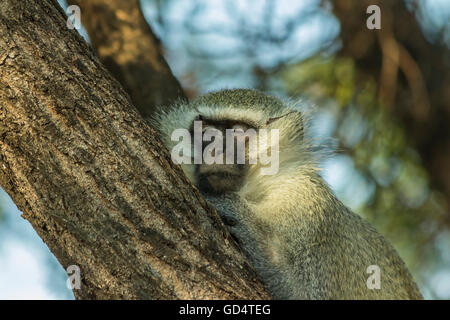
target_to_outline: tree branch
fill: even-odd
[[[178,81],[173,75],[163,56],[162,49],[158,40],[147,23],[142,13],[138,0],[69,0],[69,4],[77,4],[81,9],[81,17],[83,26],[87,29],[92,44],[102,62],[123,86],[130,95],[134,104],[145,118],[151,115],[155,107],[161,105],[169,105],[179,98],[186,98]]]

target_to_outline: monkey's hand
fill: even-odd
[[[227,228],[232,236],[241,246],[249,242],[249,236],[247,219],[250,215],[249,210],[242,199],[236,194],[231,193],[229,194],[214,196],[208,195],[204,195],[206,200],[213,204]]]
[[[228,228],[235,227],[239,223],[233,212],[231,212],[228,210],[217,210],[221,218],[224,223]]]
[[[218,211],[221,218],[225,225],[226,225],[229,232],[232,237],[238,244],[242,246],[243,241],[243,234],[244,232],[242,224],[240,224],[238,220],[232,215],[230,215],[228,211]]]
[[[289,286],[286,284],[282,274],[279,270],[267,257],[265,247],[267,240],[267,236],[273,233],[270,228],[257,221],[253,212],[247,202],[236,194],[225,194],[227,195],[214,196],[204,195],[205,199],[213,204],[231,234],[248,258],[254,268],[265,284],[270,287],[272,293],[274,293],[274,297],[285,299],[290,297]]]

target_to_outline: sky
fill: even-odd
[[[65,282],[67,278],[65,271],[45,244],[33,229],[30,223],[21,217],[21,213],[8,195],[2,190],[0,190],[0,203],[1,209],[5,214],[4,220],[0,224],[0,299],[68,299],[73,298],[73,294],[71,290],[67,289]]]

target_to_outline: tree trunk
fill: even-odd
[[[74,291],[76,298],[125,299],[246,299],[269,298],[246,259],[229,236],[215,210],[207,204],[187,180],[179,167],[173,165],[168,154],[153,131],[133,106],[124,90],[101,64],[77,31],[66,28],[66,16],[55,0],[1,0],[0,5],[0,183],[63,266],[78,265],[82,273],[82,288]]]

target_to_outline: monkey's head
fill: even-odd
[[[218,194],[238,191],[246,185],[249,177],[259,177],[267,164],[259,157],[262,152],[267,158],[279,152],[280,157],[276,159],[281,167],[291,155],[285,158],[283,154],[294,147],[298,149],[303,137],[302,115],[288,107],[280,100],[256,90],[244,89],[233,89],[209,93],[199,97],[190,103],[179,103],[168,109],[163,109],[152,121],[154,128],[159,131],[164,143],[171,153],[174,161],[174,155],[182,154],[182,168],[188,177],[202,192]],[[278,137],[271,135],[271,129],[277,129]],[[261,133],[261,129],[265,130],[265,138]]]

